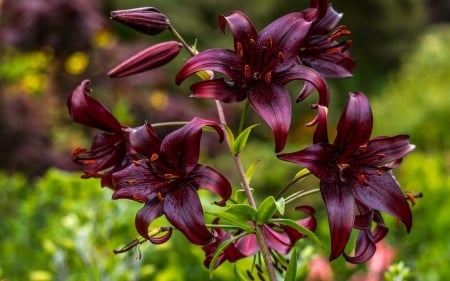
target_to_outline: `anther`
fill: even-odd
[[[141,163],[139,161],[135,160],[133,160],[133,164],[136,166],[141,166]]]
[[[244,76],[246,79],[250,79],[251,75],[250,65],[246,64],[244,67]]]
[[[164,198],[161,193],[162,192],[157,192],[157,197],[160,201],[161,203],[164,199]]]
[[[159,157],[160,156],[156,153],[153,153],[150,158],[150,161],[156,161]]]
[[[359,174],[358,177],[358,181],[360,185],[363,185],[365,182],[365,176],[363,174]]]
[[[137,202],[143,203],[147,201],[145,197],[141,195],[137,194],[133,194],[132,196],[134,200],[139,201]]]
[[[277,56],[280,64],[284,62],[284,54],[280,51]]]

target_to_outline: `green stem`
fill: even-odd
[[[307,177],[307,176],[311,175],[311,173],[307,173],[293,180],[285,187],[280,191],[278,193],[275,197],[277,199],[279,199],[291,186]]]
[[[185,121],[175,121],[173,122],[165,122],[153,123],[150,125],[154,128],[159,127],[176,126],[183,126],[187,124],[189,122]]]
[[[246,115],[248,111],[249,105],[249,104],[248,100],[246,100],[244,108],[241,114],[240,122],[239,125],[238,130],[238,134],[239,134],[244,130]]]

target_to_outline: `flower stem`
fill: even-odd
[[[259,246],[268,272],[269,278],[272,281],[276,281],[275,269],[272,263],[270,253],[262,229],[262,227],[257,225],[255,228],[255,233],[257,240]],[[239,155],[233,155],[233,160],[237,170],[243,187],[248,201],[250,206],[256,209],[256,204],[253,195],[251,191],[250,185],[244,169]],[[215,102],[220,121],[223,127],[227,126],[227,124],[222,105],[220,101],[216,100]],[[225,139],[229,147],[228,138]]]

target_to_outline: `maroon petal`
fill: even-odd
[[[242,75],[242,70],[244,67],[241,60],[233,51],[226,49],[208,49],[190,58],[176,76],[175,81],[178,86],[183,81],[188,77],[196,73],[196,72],[209,70],[210,71],[216,71],[224,74],[234,80],[240,80]]]
[[[111,12],[111,19],[112,19],[145,34],[151,35],[155,35],[160,33],[170,27],[170,22],[166,15],[162,13],[157,9],[153,7],[141,7],[143,8],[138,8],[123,10],[118,10]]]
[[[290,153],[278,154],[277,157],[282,160],[292,162],[297,164],[308,169],[317,177],[322,181],[327,183],[331,183],[338,180],[337,159],[338,155],[332,145],[324,143],[320,143],[309,146],[302,150],[296,152]]]
[[[392,175],[390,171],[385,171],[381,170],[376,172],[362,171],[359,173],[364,175],[364,184],[356,184],[353,188],[356,198],[366,205],[373,209],[387,213],[395,217],[405,224],[408,232],[410,231],[412,224],[412,216],[410,208],[402,192],[398,183]]]
[[[280,152],[284,147],[286,142],[291,120],[291,99],[285,88],[275,84],[268,85],[261,83],[252,88],[248,95],[248,99],[250,104],[259,115],[269,126],[273,132],[275,140],[275,151]]]
[[[226,16],[219,16],[219,26],[221,30],[225,33],[227,23],[233,35],[234,41],[234,46],[237,56],[241,58],[244,57],[248,57],[251,55],[250,51],[254,48],[254,44],[257,36],[257,33],[251,21],[243,12],[239,11],[233,11],[230,15]]]
[[[211,80],[203,81],[196,83],[191,86],[192,93],[192,97],[201,98],[207,98],[212,99],[219,100],[226,103],[236,102],[244,100],[247,96],[247,92],[234,86],[233,82],[227,82],[223,79],[215,79]]]
[[[128,134],[129,138],[130,145],[132,149],[144,156],[148,158],[154,153],[159,153],[160,151],[161,140],[156,133],[150,123],[145,122],[145,125],[130,130]]]
[[[163,201],[163,210],[167,218],[172,224],[176,228],[182,232],[193,244],[202,245],[207,245],[213,240],[213,235],[208,230],[205,225],[203,210],[197,193],[195,188],[189,186],[182,185],[167,194]]]
[[[181,128],[169,134],[162,140],[161,151],[166,157],[166,158],[171,164],[173,168],[181,173],[190,173],[196,166],[198,162],[200,147],[200,140],[202,133],[202,128],[206,126],[213,128],[219,135],[221,142],[224,138],[224,133],[220,125],[216,122],[196,117],[184,126]]]
[[[81,82],[81,83],[67,99],[67,104],[69,112],[73,120],[81,124],[107,132],[121,134],[122,129],[121,125],[108,109],[107,109],[100,103],[87,94],[91,92],[89,79]]]
[[[367,261],[375,254],[376,248],[375,242],[373,240],[370,230],[362,230],[358,235],[356,242],[355,252],[354,256],[350,256],[344,253],[344,256],[347,261],[354,264],[358,264],[363,263]]]
[[[235,248],[237,249],[240,254],[235,256],[236,259],[240,258],[243,256],[247,257],[255,255],[260,250],[256,237],[256,235],[252,233],[252,234],[247,235],[239,239],[233,243]],[[229,256],[229,260],[233,262],[234,261],[236,261],[230,257]]]
[[[288,254],[293,244],[289,236],[286,232],[280,232],[276,231],[268,226],[269,225],[264,225],[263,227],[263,231],[265,239],[266,239],[267,245],[270,249],[276,250],[278,252],[282,254]]]
[[[161,202],[157,198],[147,202],[144,207],[137,212],[135,219],[135,225],[136,229],[141,236],[151,241],[152,241],[152,237],[148,236],[148,229],[149,225],[153,222],[153,220],[159,217],[163,214]],[[170,237],[170,233],[167,233],[164,241],[156,240],[160,243],[167,241]]]
[[[227,178],[214,169],[208,166],[201,165],[197,165],[195,169],[191,173],[191,177],[193,177],[197,184],[199,188],[208,190],[220,196],[223,199],[219,202],[216,202],[216,204],[221,205],[225,205],[225,202],[231,197],[232,191],[231,186]]]
[[[349,94],[346,104],[340,118],[337,128],[337,135],[333,144],[341,151],[341,161],[344,163],[351,161],[352,155],[356,151],[360,150],[363,146],[368,144],[371,133],[372,132],[373,120],[372,114],[369,102],[366,96],[361,92],[354,92]]]
[[[121,63],[107,74],[112,78],[123,77],[135,74],[153,69],[164,65],[169,62],[178,55],[179,51],[182,46],[180,42],[174,41],[169,41],[167,42],[159,43],[152,46],[138,53]]]
[[[284,85],[291,81],[296,80],[305,81],[305,85],[301,93],[297,98],[297,102],[304,100],[313,90],[312,86],[317,90],[319,95],[319,99],[318,104],[325,106],[329,105],[330,98],[327,84],[323,77],[316,71],[314,69],[301,65],[294,64],[289,68],[287,70],[277,74],[274,80],[283,85]]]
[[[332,260],[342,254],[349,239],[351,231],[352,230],[355,216],[355,202],[351,188],[347,186],[342,186],[337,183],[328,184],[322,181],[320,184],[320,190],[326,206],[328,216],[331,238],[331,251],[329,259]]]

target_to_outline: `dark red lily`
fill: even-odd
[[[266,224],[262,227],[268,248],[284,255],[288,254],[297,241],[302,238],[306,237],[304,234],[293,228],[279,223],[269,223],[271,224]],[[227,260],[231,262],[257,254],[260,250],[255,234],[252,233],[244,236],[234,241],[221,253],[216,261],[215,268]],[[216,239],[214,243],[203,247],[206,257],[204,263],[205,267],[209,267],[216,250],[219,245],[229,239],[234,235],[230,232],[226,232],[222,229],[218,228],[214,230],[216,234]],[[316,220],[314,216],[314,209],[309,206],[300,206],[295,209],[302,211],[308,215],[308,217],[297,221],[297,223],[313,231],[316,227]],[[219,220],[215,220],[213,223],[217,224]],[[234,234],[235,235],[239,235],[239,232]]]
[[[148,228],[152,221],[164,214],[170,223],[184,234],[193,244],[206,245],[212,241],[213,236],[205,226],[203,211],[197,191],[201,188],[214,192],[223,199],[216,204],[224,204],[231,194],[231,186],[227,179],[217,171],[208,166],[198,164],[202,128],[208,126],[216,130],[222,142],[224,134],[220,126],[215,122],[199,118],[195,118],[181,128],[169,134],[161,140],[157,135],[150,124],[146,124],[145,129],[138,130],[130,139],[133,146],[142,148],[146,147],[146,151],[137,151],[142,154],[144,152],[147,158],[137,161],[112,175],[114,190],[113,199],[123,198],[145,203],[144,207],[137,213],[135,221],[136,228],[139,234],[154,243],[162,243],[170,239],[171,231],[158,238],[150,237],[148,233]]]
[[[319,104],[328,105],[329,99],[327,85],[319,73],[309,67],[297,64],[297,54],[311,26],[314,15],[307,18],[300,12],[288,14],[274,21],[259,32],[257,32],[249,18],[243,13],[239,11],[235,11],[228,16],[221,16],[219,20],[220,28],[224,32],[228,24],[234,38],[234,50],[224,49],[219,48],[206,50],[189,59],[176,77],[176,83],[179,84],[189,76],[200,71],[216,71],[225,75],[228,79],[222,78],[199,82],[192,86],[193,97],[210,98],[229,103],[241,101],[247,98],[251,106],[265,121],[273,131],[275,139],[275,150],[278,152],[282,150],[285,144],[291,120],[291,101],[288,91],[283,87],[289,82],[295,80],[307,81],[309,85],[313,85],[319,92]]]
[[[349,93],[348,99],[338,124],[336,139],[332,145],[328,141],[326,118],[326,108],[318,106],[319,112],[313,145],[297,152],[278,155],[280,159],[296,163],[307,168],[320,179],[320,190],[327,208],[331,235],[331,249],[330,260],[342,254],[349,239],[352,228],[356,228],[363,231],[358,238],[356,247],[357,251],[356,256],[350,258],[345,255],[346,259],[355,263],[364,262],[374,254],[374,243],[383,238],[384,226],[379,211],[387,213],[395,217],[405,225],[408,233],[412,225],[411,211],[403,193],[391,170],[399,165],[403,158],[416,147],[409,143],[409,135],[400,135],[393,137],[378,137],[370,139],[373,123],[372,113],[367,97],[361,92]],[[369,228],[373,220],[379,227],[372,233]],[[360,222],[365,216],[365,223]]]
[[[333,7],[329,4],[327,0],[311,0],[311,8],[304,11],[306,13],[314,13],[318,9],[318,15],[312,25],[298,54],[302,64],[312,67],[322,75],[326,77],[348,77],[352,75],[351,72],[355,67],[355,63],[348,50],[351,45],[351,40],[346,40],[339,43],[336,39],[341,36],[349,35],[350,31],[343,25],[337,25],[343,15],[335,11]]]

